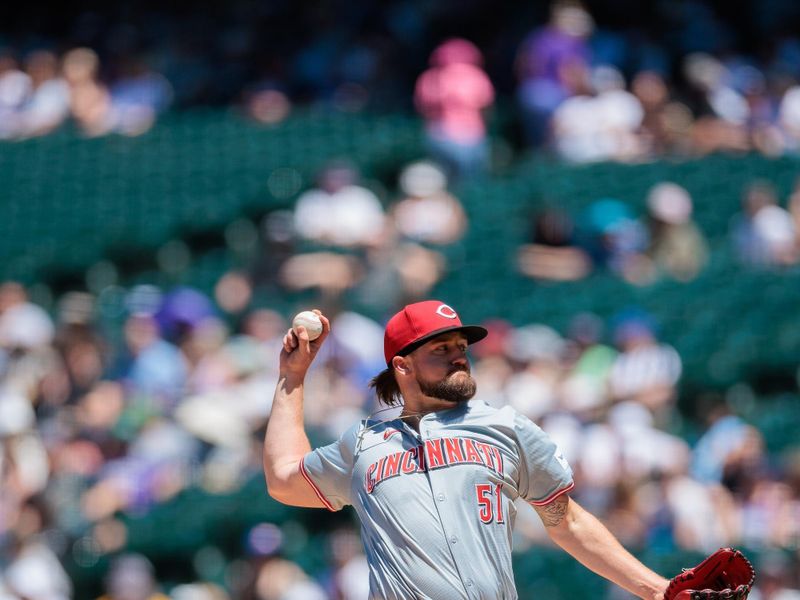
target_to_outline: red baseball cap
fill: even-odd
[[[384,349],[386,364],[390,365],[393,357],[398,355],[405,356],[431,339],[441,334],[452,331],[459,331],[464,334],[469,344],[479,341],[487,336],[487,331],[484,327],[470,325],[464,326],[455,310],[447,304],[437,300],[429,300],[408,305],[391,317],[386,326],[384,340]]]

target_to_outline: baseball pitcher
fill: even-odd
[[[379,399],[388,405],[403,404],[400,417],[386,421],[366,419],[354,425],[335,443],[312,450],[303,427],[303,383],[307,370],[330,331],[329,321],[320,314],[324,332],[311,342],[305,329],[287,331],[280,358],[280,377],[265,438],[264,467],[269,494],[278,501],[294,506],[326,508],[334,512],[351,504],[360,518],[363,544],[370,569],[370,597],[378,599],[516,599],[511,554],[516,498],[521,497],[535,508],[553,540],[585,566],[641,598],[662,600],[670,582],[635,559],[597,519],[568,496],[574,485],[571,468],[545,432],[508,406],[498,410],[482,403],[469,403],[477,390],[466,353],[467,346],[487,336],[483,327],[462,325],[456,311],[438,300],[410,304],[390,319],[385,330],[384,349],[387,368],[371,381]]]

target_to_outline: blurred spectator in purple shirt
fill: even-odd
[[[574,78],[569,74],[576,69],[589,67],[590,51],[587,41],[594,27],[593,19],[580,3],[570,0],[561,0],[554,3],[551,9],[551,18],[548,24],[532,32],[523,42],[518,53],[516,68],[519,80],[518,97],[524,120],[525,131],[530,145],[539,147],[547,140],[550,118],[556,108],[567,98],[575,94]]]

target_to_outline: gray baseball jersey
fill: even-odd
[[[520,497],[534,505],[545,505],[573,487],[572,470],[558,448],[538,426],[509,407],[498,409],[477,401],[422,417],[418,433],[401,419],[386,421],[364,420],[347,431],[336,443],[309,452],[301,462],[301,471],[327,508],[336,511],[349,504],[354,506],[361,520],[363,545],[370,568],[370,597],[385,599],[517,599],[511,563],[512,531],[515,515],[514,500]]]

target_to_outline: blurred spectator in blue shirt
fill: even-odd
[[[29,76],[20,70],[16,59],[11,50],[0,48],[0,140],[15,138],[16,124],[15,117],[29,93],[31,85]]]
[[[797,259],[797,249],[795,245],[796,230],[790,213],[778,205],[776,193],[772,185],[765,181],[755,181],[745,189],[742,204],[742,212],[734,216],[731,226],[731,239],[736,256],[741,263],[754,267],[766,267],[793,264]]]
[[[129,317],[125,325],[125,340],[131,356],[124,378],[129,382],[134,391],[159,398],[170,403],[178,399],[183,392],[188,374],[185,360],[178,348],[161,337],[159,327],[152,315],[136,314]]]
[[[648,231],[642,222],[634,216],[628,205],[616,199],[610,198],[602,198],[589,205],[584,213],[581,224],[581,243],[596,263],[607,268],[630,283],[644,284],[652,281],[652,263],[645,253],[648,246]]]
[[[778,110],[778,120],[783,140],[783,146],[785,151],[797,155],[800,151],[800,85],[795,85],[786,90],[780,102]]]
[[[123,75],[110,86],[111,99],[114,118],[114,130],[125,135],[138,135],[147,131],[154,123],[157,116],[169,106],[172,100],[173,93],[171,85],[162,75],[152,71],[143,60],[135,57],[129,57],[123,64]]]

